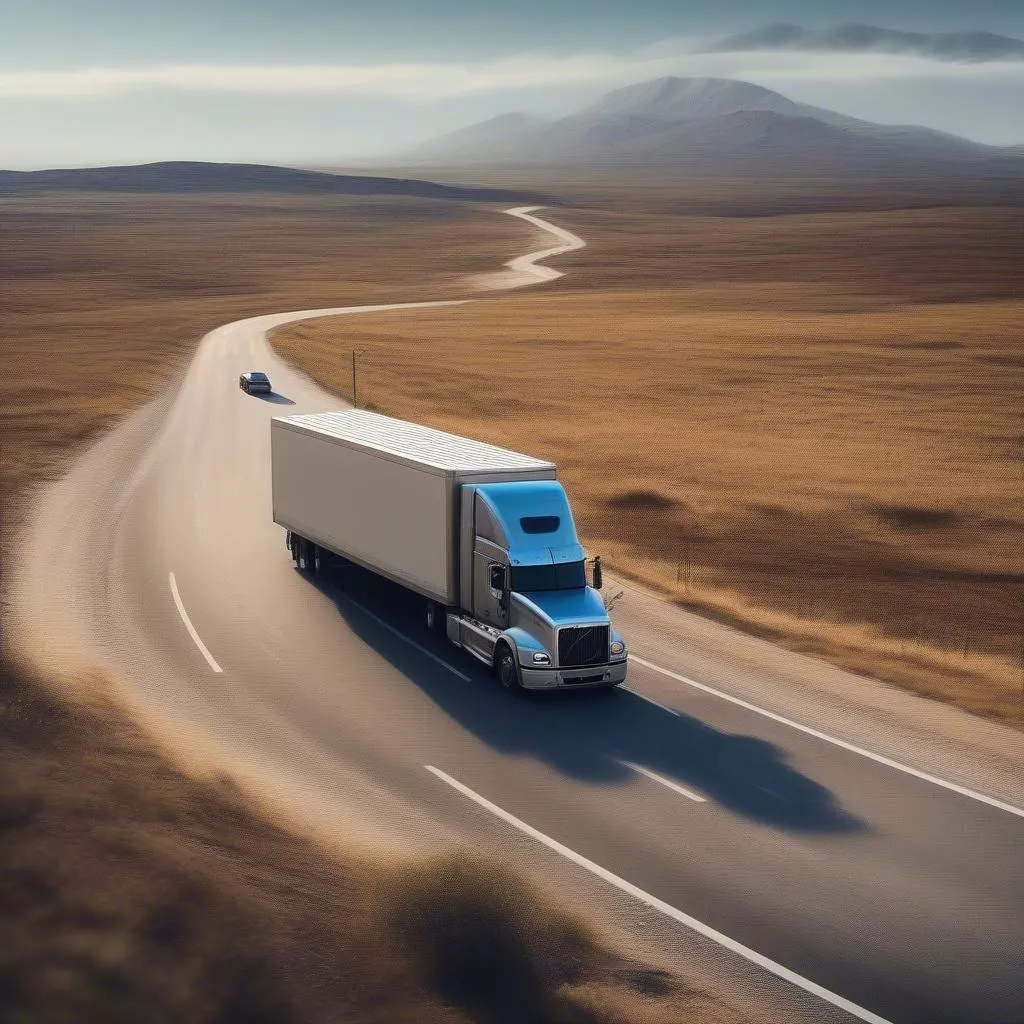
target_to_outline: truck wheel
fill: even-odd
[[[513,652],[505,645],[501,646],[496,661],[496,672],[500,683],[504,689],[516,692],[521,689],[517,664]]]
[[[304,573],[308,572],[310,567],[309,548],[309,542],[302,538],[296,538],[297,554],[297,566],[299,570]]]
[[[426,610],[426,619],[427,627],[431,632],[444,633],[446,630],[446,615],[444,609],[434,601],[428,600]]]
[[[312,552],[312,571],[314,576],[318,579],[322,579],[326,574],[326,560],[319,545],[311,544]]]

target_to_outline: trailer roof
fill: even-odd
[[[532,470],[555,470],[553,463],[484,443],[413,423],[362,410],[345,410],[274,418],[279,422],[304,432],[313,433],[386,453],[398,458],[443,471],[472,473]]]

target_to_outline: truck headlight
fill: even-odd
[[[618,655],[625,652],[625,644],[621,641],[613,641],[610,645],[610,653],[614,655]]]
[[[548,654],[539,652],[533,653],[533,662],[539,664],[550,664],[550,658]]]

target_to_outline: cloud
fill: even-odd
[[[929,34],[891,30],[865,24],[852,24],[822,31],[812,31],[793,24],[780,23],[715,41],[707,48],[713,52],[772,50],[842,52],[876,52],[914,55],[932,60],[953,62],[1024,61],[1024,40],[982,32],[935,33]]]
[[[27,70],[0,72],[0,100],[85,101],[115,97],[144,90],[263,95],[346,95],[428,102],[464,96],[546,87],[605,87],[668,75],[730,77],[766,84],[794,81],[841,81],[945,78],[1002,81],[1024,77],[1024,62],[943,65],[921,57],[874,52],[862,53],[777,52],[771,51],[707,52],[704,41],[689,39],[669,40],[625,54],[595,52],[564,56],[523,54],[479,62],[240,66],[234,65],[176,65],[148,68],[89,68],[57,71]]]
[[[831,53],[802,52],[740,51],[693,53],[687,62],[693,74],[744,79],[762,83],[801,80],[831,82],[925,80],[992,82],[1011,82],[1024,80],[1024,62],[1009,62],[945,65],[917,56],[873,52]]]
[[[428,101],[463,95],[516,88],[599,83],[619,74],[658,72],[674,63],[671,57],[630,60],[599,54],[584,54],[557,58],[525,55],[478,63],[433,63],[252,66],[184,65],[140,69],[94,68],[64,71],[0,71],[0,97],[11,99],[72,99],[108,97],[145,89],[263,94],[306,94],[343,93]]]

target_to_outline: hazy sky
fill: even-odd
[[[171,159],[261,160],[288,163],[339,164],[401,147],[485,117],[513,110],[560,116],[610,88],[667,74],[730,76],[760,83],[802,100],[878,121],[919,123],[999,144],[1024,143],[1024,61],[956,64],[895,55],[765,53],[699,54],[702,40],[785,20],[820,29],[853,20],[920,32],[980,30],[1024,37],[1024,0],[805,0],[688,2],[683,0],[515,0],[500,4],[483,0],[290,0],[179,0],[161,5],[151,0],[0,0],[0,167],[32,167]]]

